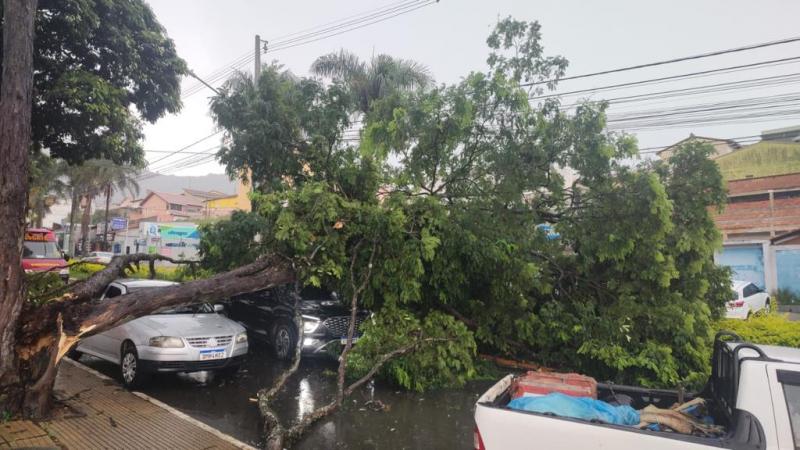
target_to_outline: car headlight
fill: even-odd
[[[185,346],[182,339],[178,337],[168,336],[156,336],[149,339],[149,345],[153,347],[170,348],[181,348]]]
[[[246,332],[242,332],[236,335],[236,337],[235,342],[238,344],[242,343],[246,343],[248,339],[247,338],[247,334]]]
[[[320,323],[320,319],[312,316],[306,316],[302,316],[303,320],[303,329],[304,333],[311,333],[315,331],[319,327]]]

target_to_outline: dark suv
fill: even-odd
[[[294,324],[293,301],[291,286],[284,286],[235,297],[228,302],[228,316],[246,327],[251,338],[267,342],[272,348],[279,359],[291,360],[299,333]],[[302,349],[304,355],[336,355],[346,339],[350,320],[350,310],[337,298],[336,294],[312,287],[306,287],[300,292],[301,299],[299,307],[304,326],[304,337]],[[359,311],[357,318],[355,339],[360,336],[358,328],[368,315],[367,311]]]

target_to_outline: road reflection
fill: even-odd
[[[468,385],[463,389],[434,391],[423,394],[402,392],[380,383],[369,384],[346,400],[342,410],[317,424],[295,448],[306,450],[317,449],[405,449],[428,448],[471,449],[473,426],[473,407],[478,395],[492,383],[481,382]],[[155,376],[141,391],[251,445],[261,445],[262,424],[255,399],[258,390],[271,384],[287,365],[271,358],[265,348],[254,345],[247,360],[238,374],[227,378],[206,372]],[[288,380],[284,389],[272,404],[279,417],[298,420],[318,407],[331,401],[335,394],[335,361],[307,359],[302,362],[297,374]],[[118,366],[84,355],[80,361],[109,376],[118,379]],[[366,403],[373,399],[387,405],[388,410],[375,412]]]

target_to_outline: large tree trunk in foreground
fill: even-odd
[[[294,273],[284,260],[276,257],[260,259],[240,268],[205,279],[184,283],[180,285],[136,291],[109,301],[95,301],[110,282],[114,280],[131,263],[140,261],[173,260],[159,255],[136,254],[115,257],[107,268],[39,307],[26,304],[17,329],[18,340],[16,350],[19,366],[15,384],[0,388],[0,398],[7,391],[23,392],[23,397],[5,407],[14,412],[21,412],[24,416],[35,418],[45,416],[51,407],[52,391],[58,362],[79,339],[102,332],[127,321],[149,314],[160,308],[192,303],[210,302],[287,283],[294,279]]]
[[[19,402],[25,393],[17,387],[19,381],[18,362],[14,352],[16,331],[24,300],[24,276],[21,263],[22,235],[24,231],[28,184],[28,152],[30,140],[32,97],[34,20],[37,0],[3,0],[3,67],[0,85],[0,404]]]

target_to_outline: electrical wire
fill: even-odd
[[[601,71],[571,76],[521,84],[522,87],[540,85],[551,83],[592,77],[621,72],[687,61],[752,50],[791,43],[800,41],[800,37],[792,37],[788,38],[728,49],[709,52],[688,56],[664,60],[648,63]]]

